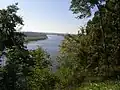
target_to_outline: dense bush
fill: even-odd
[[[30,54],[32,58],[35,63],[33,67],[34,67],[30,73],[30,77],[29,75],[28,78],[29,90],[53,90],[55,87],[55,85],[58,80],[58,78],[52,73],[51,66],[50,58],[48,54],[40,48],[37,49],[32,51],[30,51]]]

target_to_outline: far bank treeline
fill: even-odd
[[[86,27],[82,27],[77,35],[65,35],[65,38],[60,47],[60,54],[56,60],[58,61],[58,67],[57,71],[53,73],[51,69],[52,65],[51,60],[48,54],[40,48],[33,50],[29,51],[24,45],[25,39],[23,34],[16,32],[16,26],[22,26],[23,22],[22,18],[16,14],[19,9],[17,6],[17,4],[8,6],[7,9],[0,10],[0,58],[4,55],[7,57],[5,66],[1,66],[0,71],[0,89],[3,90],[120,90],[120,33],[120,0],[85,0],[87,1],[81,0],[72,0],[71,3],[70,9],[73,13],[78,15],[77,18],[79,19],[91,17],[93,8],[98,8],[94,15],[93,19],[88,22]]]
[[[25,42],[34,41],[40,40],[44,40],[48,38],[46,34],[45,33],[33,32],[22,32],[26,37],[25,38]]]
[[[48,39],[48,36],[46,35],[51,35],[64,36],[67,34],[63,33],[47,33],[33,32],[22,32],[25,36],[25,42],[35,41],[40,40],[44,40]]]

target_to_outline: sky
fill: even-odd
[[[24,25],[22,29],[22,31],[26,31],[39,32],[46,32],[63,33],[77,33],[79,29],[80,26],[84,26],[88,20],[89,19],[85,19],[79,20],[75,18],[77,16],[72,14],[72,11],[69,10],[70,4],[70,0],[2,0],[0,3],[0,9],[5,8],[9,5],[13,4],[17,2],[18,2],[18,6],[20,9],[18,13],[18,15],[22,16],[24,21]]]

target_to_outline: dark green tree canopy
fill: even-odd
[[[25,36],[21,33],[17,31],[24,25],[23,22],[23,21],[21,17],[17,15],[17,12],[19,9],[17,6],[18,3],[17,3],[13,5],[8,6],[6,9],[4,9],[0,10],[0,51],[4,50],[6,48],[4,47],[9,48],[13,46],[23,47],[24,37]]]
[[[100,6],[104,4],[102,3],[106,1],[104,0],[72,0],[71,3],[70,10],[74,12],[73,13],[78,15],[78,18],[82,19],[83,18],[88,17],[92,15],[92,11],[90,11],[96,7],[100,8]]]

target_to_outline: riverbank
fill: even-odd
[[[27,37],[25,38],[25,42],[35,41],[40,40],[45,40],[49,37],[45,36],[43,37]]]
[[[35,41],[40,40],[44,40],[48,38],[46,34],[35,32],[22,32],[26,35],[25,40],[25,42]]]

